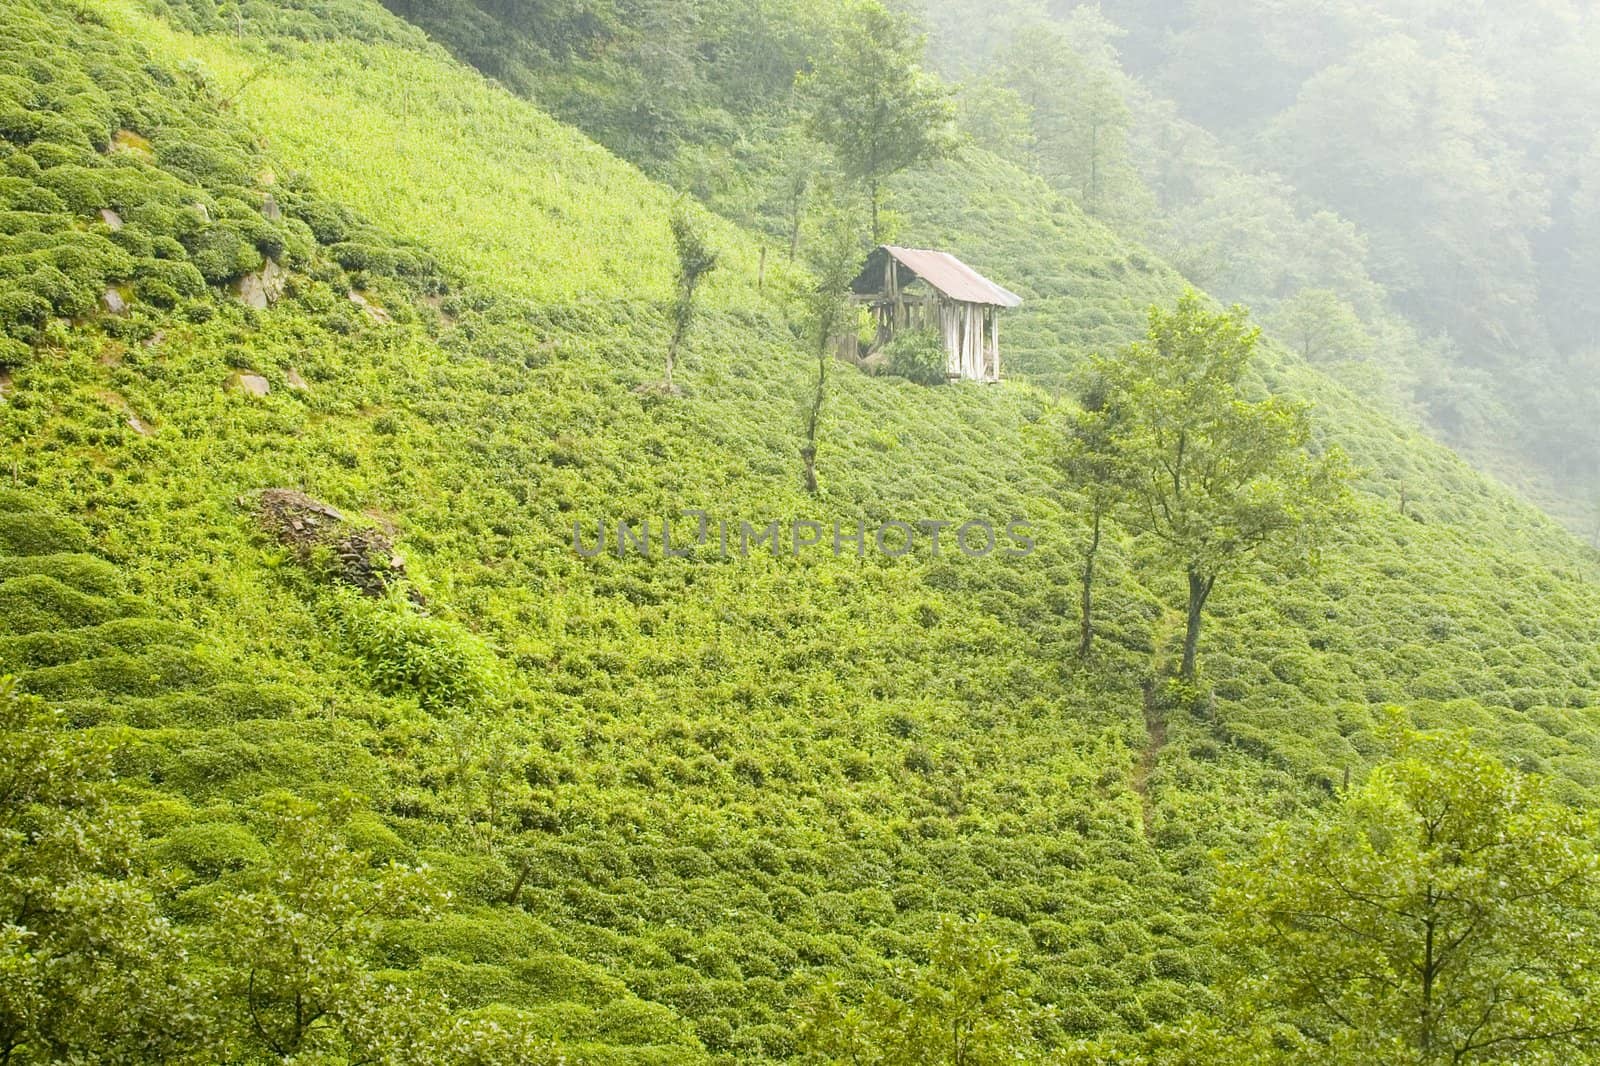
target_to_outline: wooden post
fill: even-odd
[[[764,243],[760,248],[757,285],[758,289],[758,293],[763,291],[764,287],[764,278],[767,255],[767,248]]]

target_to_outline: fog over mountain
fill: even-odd
[[[922,4],[941,69],[963,81],[976,135],[1037,166],[1086,209],[1155,245],[1198,284],[1250,305],[1320,365],[1414,408],[1442,436],[1588,533],[1600,514],[1600,141],[1593,118],[1600,106],[1600,22],[1590,4],[1550,2],[1522,4],[1255,2],[954,3]],[[1007,121],[982,117],[999,107]]]

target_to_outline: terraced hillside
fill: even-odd
[[[949,245],[1028,301],[1004,327],[1018,381],[931,389],[838,368],[823,423],[820,498],[802,492],[798,454],[809,370],[788,295],[800,271],[772,264],[758,286],[759,238],[700,213],[723,258],[681,368],[682,396],[650,393],[668,340],[673,192],[465,68],[374,1],[246,5],[216,28],[207,3],[18,0],[0,36],[0,324],[6,332],[0,553],[0,669],[59,714],[66,735],[114,747],[113,804],[139,820],[138,861],[126,872],[217,977],[203,1062],[287,1060],[250,1020],[252,999],[227,979],[226,902],[292,861],[273,814],[289,795],[318,804],[370,882],[398,862],[450,894],[428,918],[397,913],[350,951],[380,981],[592,1063],[771,1062],[800,1055],[795,1014],[820,981],[890,984],[925,963],[942,923],[961,915],[1014,956],[1036,1054],[1205,1010],[1216,962],[1206,910],[1217,849],[1238,855],[1273,821],[1326,797],[1382,755],[1379,727],[1393,704],[1421,726],[1456,725],[1584,805],[1600,790],[1600,590],[1594,553],[1423,438],[1276,350],[1261,384],[1317,401],[1320,431],[1363,466],[1359,512],[1307,577],[1219,585],[1204,657],[1213,699],[1192,711],[1161,697],[1181,599],[1143,546],[1120,535],[1107,551],[1103,638],[1091,662],[1073,657],[1082,486],[1056,483],[1037,454],[1050,391],[1091,351],[1137,334],[1145,305],[1177,293],[1179,278],[992,157],[910,176],[899,195],[914,240]],[[904,557],[811,550],[681,559],[573,551],[573,523],[692,528],[691,508],[738,523],[1029,520],[1037,547],[1029,556],[934,554],[925,537]],[[272,523],[260,493],[292,489],[339,511],[326,540]],[[360,1058],[359,1013],[338,1001],[302,1043],[342,1062]],[[368,596],[352,582],[351,552],[388,592]]]

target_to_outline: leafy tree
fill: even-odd
[[[19,695],[11,677],[0,678],[0,1063],[214,1061],[215,1043],[200,1007],[205,997],[188,965],[184,941],[159,912],[148,883],[133,866],[140,849],[137,826],[109,802],[108,750],[100,746],[69,741],[39,699]]]
[[[1093,589],[1096,564],[1105,521],[1125,497],[1124,471],[1119,461],[1113,429],[1116,412],[1109,406],[1105,381],[1092,377],[1081,392],[1078,406],[1066,413],[1051,443],[1050,461],[1066,482],[1086,497],[1089,507],[1088,530],[1081,573],[1079,657],[1087,657],[1091,651],[1094,633],[1093,612]]]
[[[1363,352],[1368,342],[1359,319],[1349,304],[1329,289],[1310,288],[1301,290],[1280,305],[1273,316],[1277,333],[1296,348],[1307,361],[1322,359],[1333,360],[1353,357]]]
[[[1246,1011],[1292,1024],[1299,1050],[1280,1059],[1337,1063],[1536,1063],[1573,1061],[1600,1036],[1592,1004],[1600,986],[1600,864],[1593,846],[1596,820],[1551,801],[1540,779],[1513,771],[1457,734],[1424,734],[1397,729],[1395,757],[1323,815],[1280,827],[1267,836],[1258,857],[1225,869],[1217,900],[1229,946],[1248,971],[1239,988]]]
[[[801,236],[813,190],[823,176],[825,164],[819,161],[820,147],[795,126],[786,129],[780,136],[774,150],[774,159],[769,168],[772,172],[764,205],[766,210],[780,219],[789,261],[793,261],[799,252]]]
[[[906,17],[873,0],[860,0],[852,6],[830,48],[797,81],[811,134],[831,148],[845,177],[863,187],[869,204],[872,242],[877,244],[882,236],[883,182],[904,169],[947,154],[953,147],[951,132],[953,108],[945,88],[918,67],[924,40],[914,33]]]
[[[1307,454],[1312,429],[1307,407],[1275,397],[1248,400],[1245,381],[1260,331],[1248,325],[1242,307],[1212,313],[1192,289],[1182,296],[1173,311],[1151,307],[1147,337],[1114,356],[1096,358],[1094,367],[1105,383],[1111,447],[1127,489],[1126,517],[1135,528],[1154,537],[1185,574],[1188,590],[1181,678],[1193,681],[1204,607],[1220,575],[1261,557],[1287,567],[1307,556],[1327,520],[1341,512],[1348,494],[1346,462],[1336,449],[1318,459]]]
[[[1031,117],[1030,162],[1041,175],[1093,213],[1105,215],[1131,206],[1138,180],[1128,159],[1127,136],[1130,116],[1118,83],[1114,57],[1096,54],[1110,48],[1107,39],[1115,30],[1102,19],[1090,17],[1073,26],[1076,38],[1049,22],[1019,26],[1014,43],[1001,60],[1001,77]]]
[[[350,850],[342,842],[336,825],[352,810],[349,801],[338,801],[323,809],[291,796],[279,795],[266,800],[273,848],[268,859],[248,870],[216,900],[213,930],[214,950],[227,966],[222,990],[235,1040],[253,1051],[287,1058],[303,1054],[351,1052],[366,1059],[372,1040],[392,1041],[396,1033],[408,1033],[423,1004],[375,979],[364,957],[388,920],[429,913],[439,898],[419,870],[395,866],[373,870],[364,854]]]
[[[701,282],[717,265],[717,255],[706,243],[685,211],[679,210],[673,215],[670,225],[678,264],[675,297],[672,309],[673,330],[667,354],[665,384],[670,391],[673,387],[673,376],[678,353],[694,317],[696,292]]]
[[[1032,1017],[1016,955],[1001,944],[981,921],[946,917],[932,937],[925,964],[898,968],[887,980],[856,1000],[837,982],[824,983],[802,1009],[800,1042],[816,1061],[873,1066],[970,1066],[1019,1061],[1019,1051],[1030,1043],[1029,1027]]]
[[[1035,141],[1032,125],[1032,110],[1017,91],[992,76],[963,83],[958,93],[957,104],[962,129],[980,147],[1013,161],[1024,162],[1031,159]]]
[[[816,468],[818,433],[826,392],[829,366],[832,360],[835,340],[851,317],[851,306],[847,297],[847,290],[860,265],[861,249],[853,221],[845,210],[836,207],[823,215],[814,243],[813,282],[803,295],[804,331],[816,365],[816,374],[805,416],[805,441],[801,449],[806,490],[814,496],[819,490]],[[829,198],[825,193],[819,199],[826,204]]]

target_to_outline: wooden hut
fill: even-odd
[[[933,329],[942,337],[948,358],[947,371],[949,378],[993,382],[1000,380],[998,311],[1020,305],[1020,297],[985,278],[948,252],[883,245],[873,251],[851,286],[853,300],[870,308],[877,327],[869,351],[861,353],[857,338],[847,337],[840,355],[859,361],[885,345],[899,330]]]

